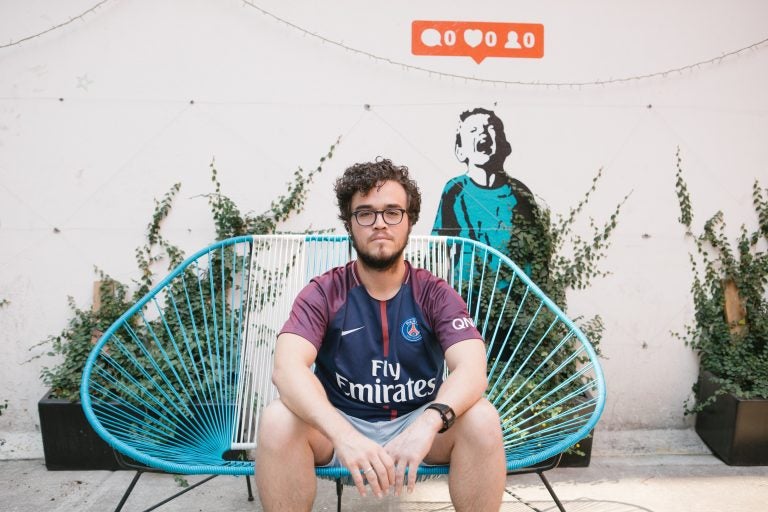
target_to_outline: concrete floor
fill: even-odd
[[[729,467],[713,457],[690,431],[633,431],[601,434],[596,437],[591,464],[589,468],[559,468],[546,473],[568,512],[627,512],[642,511],[665,512],[691,512],[768,511],[768,467]],[[113,510],[134,475],[127,471],[47,471],[42,459],[0,460],[0,510],[9,512],[44,511],[94,511]],[[247,502],[245,478],[219,477],[158,509],[164,511],[261,511],[258,501]],[[354,488],[346,488],[343,497],[343,511],[452,511],[446,480],[439,479],[418,484],[415,492],[403,498],[361,498]],[[509,476],[502,510],[525,512],[558,510],[536,475]],[[171,475],[144,474],[125,507],[125,511],[143,510],[182,489]],[[321,480],[314,510],[333,511],[336,507],[335,484]],[[187,477],[191,484],[201,477]]]

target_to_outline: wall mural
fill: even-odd
[[[546,292],[549,270],[548,217],[542,214],[532,192],[524,183],[504,171],[505,162],[513,149],[507,138],[502,120],[491,110],[477,107],[460,114],[454,142],[454,152],[457,159],[464,167],[463,172],[449,180],[444,186],[433,224],[432,234],[467,238],[481,242],[494,248],[511,259]],[[486,340],[489,344],[489,358],[508,360],[514,352],[514,344],[498,343],[495,339],[496,333],[503,338],[514,332],[513,336],[523,336],[507,318],[501,318],[498,329],[492,334],[488,332]],[[502,277],[493,285],[505,289],[514,303],[519,303],[526,292],[526,287]],[[486,305],[477,300],[478,317],[482,318],[489,314],[495,316],[500,314],[499,310],[486,311]],[[533,303],[528,300],[522,314],[534,317]],[[471,254],[466,256],[466,263],[472,260]],[[477,299],[482,291],[477,289]]]
[[[529,232],[539,224],[538,207],[532,193],[525,184],[509,175],[504,169],[504,164],[513,149],[506,136],[502,120],[493,111],[478,107],[460,114],[454,145],[455,156],[465,167],[464,172],[448,181],[444,186],[431,234],[463,237],[482,242],[510,257],[530,274],[533,253],[517,235],[524,226]]]

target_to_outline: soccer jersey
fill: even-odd
[[[314,372],[325,389],[331,403],[337,408],[352,416],[371,421],[389,420],[434,400],[444,376],[444,352],[455,343],[481,337],[468,316],[465,302],[446,282],[423,269],[414,268],[406,261],[406,277],[398,293],[386,302],[371,297],[359,280],[354,261],[314,278],[298,295],[288,319],[281,331],[297,334],[312,343],[318,350]]]

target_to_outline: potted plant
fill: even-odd
[[[63,358],[57,366],[43,368],[41,375],[43,382],[50,388],[37,404],[46,466],[50,470],[93,469],[118,469],[118,462],[109,446],[92,430],[85,417],[79,402],[79,385],[83,367],[93,344],[101,333],[129,307],[126,286],[101,273],[101,280],[94,285],[94,307],[90,309],[79,309],[70,296],[69,303],[73,315],[68,324],[58,335],[52,336],[43,342],[51,347],[49,355],[57,355]]]
[[[734,240],[728,240],[723,212],[717,212],[704,223],[701,233],[692,234],[693,210],[687,186],[682,176],[681,157],[678,149],[677,159],[676,190],[681,212],[679,220],[687,229],[687,233],[693,240],[695,252],[690,256],[693,274],[692,293],[695,319],[678,336],[700,356],[700,376],[694,387],[695,400],[686,403],[685,414],[696,414],[695,430],[714,453],[729,465],[768,465],[768,253],[765,245],[768,240],[768,191],[755,179],[752,191],[752,200],[757,222],[756,227],[750,228],[743,224]]]
[[[158,201],[147,229],[146,243],[135,251],[140,277],[133,287],[113,279],[101,271],[97,271],[99,279],[94,286],[94,303],[91,309],[81,309],[69,298],[73,315],[68,324],[58,335],[52,336],[34,347],[49,346],[50,350],[44,355],[57,356],[61,359],[55,366],[42,368],[41,378],[50,389],[38,403],[38,408],[46,465],[49,470],[100,469],[120,469],[112,449],[95,433],[86,419],[79,401],[79,394],[82,371],[92,347],[104,331],[151,288],[154,280],[154,264],[165,259],[170,270],[184,259],[184,253],[161,235],[161,224],[171,211],[173,200],[182,185],[177,183]],[[315,174],[321,171],[323,162],[333,156],[334,143],[315,169],[309,171],[297,170],[287,185],[287,192],[272,202],[268,210],[260,214],[242,213],[233,201],[222,193],[213,162],[211,168],[215,192],[207,196],[211,209],[217,240],[249,233],[274,233],[279,223],[302,210],[310,184]]]

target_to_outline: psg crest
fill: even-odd
[[[401,326],[401,332],[405,340],[412,343],[416,342],[421,341],[422,337],[418,324],[415,318],[410,318],[404,322]]]

